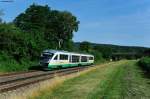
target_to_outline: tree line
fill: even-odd
[[[90,53],[95,54],[96,58],[97,57],[96,59],[114,60],[127,59],[136,59],[146,56],[150,56],[150,48],[143,47],[129,46],[122,46],[107,44],[101,44],[91,43],[87,41],[83,41],[85,42],[79,42],[75,43],[76,47],[78,47],[80,51],[86,52]],[[101,55],[101,59],[100,57]]]

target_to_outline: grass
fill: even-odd
[[[63,85],[59,87],[52,91],[51,92],[51,93],[47,92],[43,92],[38,96],[40,97],[34,97],[37,99],[87,99],[87,97],[91,97],[88,95],[91,95],[95,88],[97,88],[98,85],[99,87],[99,83],[105,81],[108,76],[109,75],[117,68],[119,67],[119,64],[123,63],[122,62],[118,63],[113,63],[105,65],[98,67],[100,66],[95,67],[97,68],[85,74],[83,74],[78,77],[76,77],[72,79],[66,81],[62,84]]]
[[[137,67],[137,62],[129,62],[128,66],[123,68],[127,69],[126,70],[126,72],[125,72],[123,80],[126,81],[122,84],[124,84],[125,93],[124,97],[127,99],[150,99],[150,78],[146,77],[148,76],[144,74],[143,70],[141,70],[141,69],[138,65]]]
[[[150,97],[150,79],[145,77],[142,71],[136,64],[136,61],[126,61],[128,60],[124,61],[114,62],[108,64],[97,66],[96,65],[96,69],[94,69],[77,77],[71,78],[73,79],[66,80],[60,85],[54,89],[50,90],[46,90],[39,93],[38,94],[36,97],[32,97],[32,98],[37,99],[149,99]]]
[[[150,97],[150,80],[149,78],[145,78],[145,76],[140,68],[137,66],[136,61],[129,61],[125,64],[122,64],[122,66],[120,66],[116,72],[113,72],[109,79],[105,81],[105,83],[102,88],[100,85],[100,87],[96,89],[95,94],[91,94],[90,96],[92,97],[89,99],[99,99],[97,98],[104,99],[149,99]],[[101,90],[103,91],[98,91]]]

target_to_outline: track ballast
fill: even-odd
[[[50,71],[33,71],[23,72],[8,74],[0,75],[0,93],[9,91],[17,89],[21,87],[22,87],[32,84],[45,80],[51,79],[55,77],[56,75],[58,76],[62,76],[73,73],[85,70],[86,69],[91,66],[85,66],[83,67],[76,67],[63,69]]]

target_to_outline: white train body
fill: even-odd
[[[79,66],[90,65],[94,63],[94,56],[89,54],[84,54],[69,52],[65,51],[51,50],[46,50],[42,52],[40,61],[40,65],[44,68],[50,69],[57,68],[71,67],[75,66]]]

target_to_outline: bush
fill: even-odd
[[[148,72],[150,72],[150,57],[145,57],[141,58],[139,62],[138,62],[141,67]]]
[[[24,71],[28,71],[28,69],[34,65],[38,64],[37,63],[36,61],[31,62],[30,60],[24,59],[23,59],[19,62],[18,62],[11,56],[10,56],[3,52],[0,52],[0,72],[9,72]]]
[[[96,64],[102,63],[106,60],[102,57],[102,53],[99,52],[94,50],[95,51],[91,51],[90,54],[94,55],[94,58],[96,59],[94,59]]]

